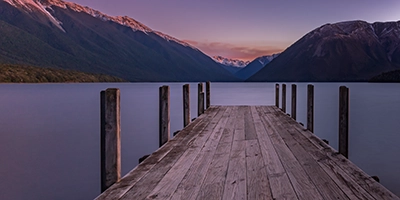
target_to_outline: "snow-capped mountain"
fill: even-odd
[[[326,24],[310,32],[296,42],[270,63],[253,76],[248,79],[251,81],[364,81],[384,72],[400,69],[400,21],[396,22],[383,22],[369,23],[362,21],[349,21],[332,24]]]
[[[4,28],[0,29],[0,43],[5,45],[0,45],[0,63],[23,64],[45,67],[54,67],[78,70],[88,72],[109,74],[133,81],[202,81],[206,80],[217,81],[229,81],[236,80],[234,76],[196,48],[182,41],[158,31],[153,30],[145,25],[127,16],[110,16],[88,7],[60,0],[0,0],[0,25]]]
[[[227,58],[220,56],[213,56],[212,58],[217,62],[222,64],[228,66],[234,67],[241,68],[245,67],[248,63],[250,63],[249,61],[245,61],[237,59],[233,59]]]
[[[63,31],[65,32],[62,26],[62,22],[60,21],[48,11],[54,10],[51,8],[54,6],[65,9],[69,9],[78,12],[83,12],[100,19],[104,21],[111,21],[129,27],[134,31],[141,31],[145,33],[149,33],[152,32],[169,41],[173,41],[185,46],[188,46],[192,48],[198,49],[183,41],[182,41],[158,31],[153,30],[141,23],[127,16],[115,16],[115,17],[104,14],[99,11],[93,9],[86,6],[82,6],[78,4],[70,2],[66,2],[61,0],[3,0],[18,8],[22,8],[28,12],[33,12],[37,11],[41,12],[54,24]]]
[[[256,73],[269,63],[274,59],[279,56],[279,52],[278,54],[268,55],[259,57],[250,62],[247,66],[241,69],[235,73],[236,76],[243,80],[244,80],[250,77]]]

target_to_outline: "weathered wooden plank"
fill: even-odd
[[[206,176],[206,172],[207,172],[210,166],[212,160],[217,148],[220,139],[223,133],[223,130],[226,125],[228,121],[232,106],[228,108],[224,115],[220,120],[210,135],[211,135],[207,141],[202,147],[200,152],[195,159],[189,170],[185,171],[180,169],[177,173],[182,173],[186,174],[175,191],[171,199],[195,199],[198,195],[202,184]],[[171,184],[171,182],[167,182],[166,184]]]
[[[255,199],[253,200],[260,199],[260,200],[267,199],[272,199],[272,195],[265,166],[263,160],[261,153],[259,144],[257,139],[252,140],[246,140],[246,172],[247,194],[247,199]]]
[[[299,199],[324,199],[316,188],[315,184],[311,181],[309,176],[304,170],[302,166],[293,154],[279,134],[279,132],[284,131],[276,127],[277,124],[275,122],[274,126],[271,126],[271,132],[269,133],[272,143],[274,146],[278,155],[281,160],[284,167]],[[266,115],[261,117],[262,123],[268,124],[273,123],[269,120],[271,119],[270,115]]]
[[[257,137],[255,129],[254,122],[251,112],[250,106],[246,106],[245,108],[244,106],[244,117],[243,115],[244,121],[244,125],[245,139],[248,140],[252,140],[257,139]]]
[[[238,107],[236,106],[234,106],[231,113],[230,118],[227,125],[224,130],[223,134],[220,140],[220,143],[232,143],[234,135],[236,119],[236,117],[238,114]]]
[[[348,137],[349,131],[349,90],[346,86],[341,86],[339,89],[339,153],[341,153],[344,157],[348,158],[348,151],[349,135]]]
[[[259,143],[262,157],[263,157],[264,165],[266,168],[269,180],[269,182],[273,198],[276,199],[298,199],[291,183],[281,162],[271,141],[267,132],[270,131],[270,125],[263,124],[259,117],[269,113],[258,112],[259,106],[256,107],[251,107],[252,114]]]
[[[196,149],[197,147],[201,147],[211,134],[208,134],[208,130],[213,130],[219,120],[222,116],[226,109],[227,108],[221,108],[217,114],[205,128],[197,133],[197,135],[190,140],[186,145],[182,143],[171,150],[168,155],[161,159],[157,165],[148,171],[148,173],[133,186],[121,199],[141,199],[146,197],[153,191],[148,188],[155,188],[167,173],[175,164],[188,149]]]
[[[189,84],[185,84],[184,86],[183,84],[183,127],[185,127],[191,122],[190,115],[190,86]]]
[[[333,180],[350,199],[374,199],[362,188],[350,178],[341,170],[332,165],[333,163],[330,164],[331,160],[321,153],[322,149],[320,147],[318,143],[314,143],[310,140],[304,135],[298,132],[300,131],[303,132],[307,131],[309,135],[312,132],[305,130],[296,122],[292,119],[284,115],[282,120],[283,120],[290,124],[288,125],[294,128],[295,132],[291,132],[291,136],[302,145],[303,148],[307,150],[310,154],[317,162],[320,166]]]
[[[245,156],[246,140],[241,140],[239,141],[233,141],[232,147],[228,169],[226,181],[224,187],[223,200],[241,199],[246,199],[247,193],[246,174],[244,173],[246,170],[246,161]]]
[[[287,117],[286,118],[287,122],[291,123],[297,131],[298,133],[291,135],[297,139],[306,138],[301,144],[305,147],[315,147],[309,149],[313,157],[317,160],[320,165],[342,189],[351,199],[400,199],[374,180],[350,161],[339,154],[332,148],[315,135],[299,126],[298,123]],[[303,135],[305,137],[300,137],[299,135]]]
[[[314,86],[310,84],[307,87],[307,129],[312,132],[314,132]]]
[[[128,191],[140,180],[152,169],[165,157],[168,156],[172,149],[179,145],[185,146],[192,143],[196,136],[209,124],[216,114],[221,110],[216,106],[206,111],[207,115],[203,115],[199,117],[191,123],[184,129],[178,135],[168,142],[168,144],[159,149],[152,154],[144,161],[129,172],[126,176],[121,179],[121,181],[113,185],[103,193],[95,199],[101,200],[110,199],[119,199]]]
[[[101,92],[101,191],[103,192],[112,185],[120,180],[121,176],[121,157],[120,124],[120,90],[115,88],[111,88]]]
[[[165,86],[160,87],[159,90],[159,145],[160,147],[170,140],[170,93],[169,86]]]
[[[207,199],[222,199],[223,192],[224,188],[224,183],[225,183],[228,166],[229,160],[229,156],[233,140],[234,124],[237,114],[237,106],[233,107],[230,115],[229,120],[224,129],[223,134],[220,139],[218,146],[210,166],[206,174],[205,180],[204,180],[199,193],[196,199],[200,200]]]
[[[244,116],[243,118],[245,111],[245,106],[239,106],[238,109],[238,113],[236,117],[235,126],[234,136],[234,140],[238,141],[241,140],[245,140],[245,125]]]
[[[193,171],[198,172],[204,176],[205,176],[205,171],[203,174],[199,169],[198,165],[207,165],[207,159],[201,156],[203,153],[211,159],[213,155],[211,151],[217,149],[218,139],[222,133],[222,130],[229,116],[230,109],[228,108],[220,119],[218,123],[213,127],[205,130],[199,135],[204,135],[200,141],[200,139],[196,139],[162,179],[154,189],[148,196],[148,198],[155,199],[167,199],[171,197],[176,190],[179,190],[178,185],[182,184],[188,173],[191,173],[190,169]],[[197,184],[198,184],[198,181],[193,181]],[[206,153],[202,152],[206,150]]]
[[[324,170],[320,166],[316,160],[311,156],[309,152],[304,149],[300,143],[294,138],[291,136],[297,132],[294,128],[294,125],[288,123],[285,119],[288,116],[282,115],[281,111],[277,111],[272,115],[270,115],[271,123],[276,124],[276,128],[280,130],[279,133],[284,142],[289,148],[301,165],[306,173],[314,184],[320,193],[323,199],[349,199],[336,184]],[[307,150],[311,148],[307,147]],[[284,123],[277,123],[282,122]]]
[[[213,165],[207,170],[206,177],[202,184],[198,195],[196,199],[200,200],[207,199],[222,199],[225,181],[228,167],[230,150],[231,150],[232,143],[225,143],[227,142],[221,143],[221,140],[211,163]]]

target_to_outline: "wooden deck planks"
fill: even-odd
[[[223,116],[218,124],[214,129],[211,135],[207,141],[202,147],[200,152],[193,163],[183,179],[174,193],[171,199],[195,199],[197,196],[201,186],[201,184],[204,180],[207,171],[210,166],[213,157],[216,151],[219,141],[221,137],[226,124],[227,124],[232,109],[233,108],[229,107]],[[184,173],[183,171],[179,173]]]
[[[278,126],[272,126],[270,115],[265,115],[260,118],[266,125],[270,124],[270,130],[268,133],[279,157],[280,158],[292,185],[299,199],[323,199],[323,198],[310,178],[303,168],[284,141],[283,137],[279,133],[285,130],[278,129],[277,130]],[[259,107],[259,113],[263,113],[262,109],[263,108]],[[274,122],[278,124],[279,126],[280,122]]]
[[[268,175],[271,192],[274,199],[297,199],[297,195],[295,193],[292,185],[290,182],[285,170],[269,137],[266,133],[268,127],[265,127],[261,120],[258,112],[257,112],[255,107],[251,107],[251,111],[255,126],[255,128],[260,146],[260,148],[265,167]]]
[[[318,163],[309,153],[305,148],[298,143],[298,141],[293,138],[291,134],[294,133],[293,126],[287,126],[287,122],[284,118],[288,117],[277,112],[275,114],[267,117],[270,117],[270,122],[276,124],[277,129],[283,129],[280,132],[281,137],[284,138],[284,141],[291,151],[299,163],[310,178],[313,183],[320,193],[323,199],[350,199],[343,192],[324,170],[320,167]],[[269,109],[268,107],[264,107],[263,110]],[[283,123],[277,123],[281,121]]]
[[[124,177],[120,182],[113,185],[96,199],[269,199],[400,199],[371,178],[351,162],[340,155],[333,149],[274,106],[212,106],[206,112],[185,128],[175,137]]]

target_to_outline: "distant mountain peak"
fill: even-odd
[[[64,28],[62,26],[62,22],[53,16],[49,10],[52,10],[52,6],[56,6],[60,8],[66,9],[70,9],[76,12],[83,12],[88,14],[96,18],[100,19],[104,21],[111,21],[130,28],[134,31],[140,31],[146,34],[153,33],[159,36],[168,41],[173,41],[184,46],[189,47],[193,49],[198,50],[197,48],[187,43],[177,39],[173,37],[158,31],[155,31],[141,23],[130,17],[126,16],[115,16],[115,17],[107,15],[99,11],[86,6],[82,6],[78,4],[70,2],[59,0],[3,0],[13,6],[21,9],[27,12],[39,11],[49,18],[48,19],[60,29],[65,32]]]
[[[245,61],[238,59],[233,59],[227,58],[220,56],[213,56],[212,58],[217,62],[224,65],[229,66],[241,68],[245,67],[250,63],[249,61]]]

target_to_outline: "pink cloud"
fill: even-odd
[[[249,46],[242,46],[225,43],[217,42],[201,42],[189,40],[183,40],[186,42],[198,48],[205,53],[210,56],[214,56],[218,55],[226,57],[251,61],[257,57],[265,55],[270,55],[276,53],[282,52],[284,49],[274,46],[259,46],[255,47]]]

